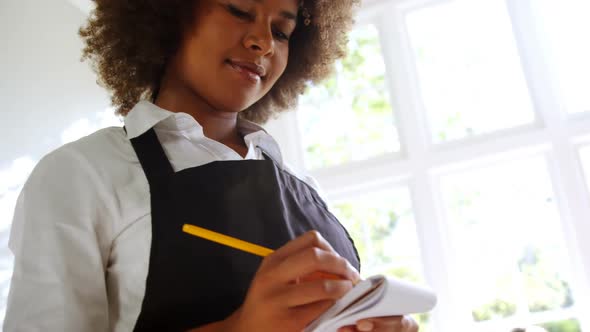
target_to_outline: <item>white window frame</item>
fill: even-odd
[[[418,77],[405,24],[405,14],[409,11],[446,2],[449,0],[365,0],[357,18],[357,25],[375,24],[380,32],[380,40],[386,68],[386,79],[402,147],[402,151],[364,160],[310,171],[320,184],[329,201],[344,200],[362,192],[385,189],[400,185],[409,187],[411,195],[426,280],[437,292],[439,301],[431,320],[434,331],[443,332],[474,330],[470,310],[456,294],[461,286],[455,282],[449,221],[445,217],[439,185],[440,177],[451,172],[499,161],[541,154],[546,157],[563,227],[564,237],[574,274],[571,286],[575,295],[575,315],[584,331],[590,331],[590,317],[579,308],[590,309],[590,241],[583,241],[590,232],[590,194],[586,184],[578,150],[590,141],[590,113],[568,114],[560,105],[560,98],[551,82],[556,82],[556,73],[544,65],[551,62],[549,48],[534,37],[535,27],[530,8],[533,0],[505,0],[508,9],[521,62],[536,114],[536,121],[532,124],[481,135],[470,138],[434,145],[427,127],[426,115],[419,93]],[[296,128],[297,116],[290,112],[280,120],[277,128],[283,128],[279,141],[288,147],[285,156],[297,167],[304,168],[301,134]],[[513,326],[523,322],[516,318],[507,320]]]

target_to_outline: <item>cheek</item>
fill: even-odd
[[[278,80],[282,75],[287,67],[289,55],[289,52],[287,47],[284,48],[286,49],[278,51],[276,55],[275,55],[273,63],[273,67],[275,68],[275,74],[274,81]]]

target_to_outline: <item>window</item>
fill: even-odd
[[[441,177],[440,188],[444,203],[445,215],[451,229],[452,239],[457,265],[456,277],[463,286],[460,296],[469,305],[474,322],[486,322],[497,318],[528,317],[531,323],[541,324],[551,322],[550,313],[557,311],[566,312],[576,304],[572,296],[571,281],[572,270],[569,260],[560,226],[561,222],[545,160],[541,156],[521,160],[505,162],[452,173]]]
[[[589,193],[590,195],[590,146],[586,145],[580,149],[580,156],[585,175],[587,193]]]
[[[304,166],[318,180],[332,205],[332,209],[357,241],[363,261],[363,275],[381,272],[428,284],[438,292],[439,304],[430,315],[417,318],[430,331],[509,331],[519,326],[536,325],[552,332],[590,332],[590,321],[585,313],[590,312],[590,248],[578,235],[587,233],[586,221],[590,219],[590,202],[579,200],[579,192],[590,192],[590,148],[583,146],[578,155],[573,153],[590,135],[589,95],[590,56],[584,40],[590,33],[587,17],[590,10],[588,0],[404,0],[374,0],[362,5],[349,46],[349,56],[337,66],[337,78],[311,88],[297,113],[300,130],[290,138],[301,143]],[[359,91],[371,91],[362,95],[365,109],[354,103]],[[576,172],[582,162],[586,181]]]
[[[558,84],[556,88],[562,96],[562,106],[567,112],[576,113],[590,111],[590,95],[587,88],[590,84],[590,44],[584,42],[590,34],[590,21],[587,16],[590,11],[590,3],[586,0],[564,0],[560,1],[548,0],[539,0],[536,7],[537,18],[540,22],[540,29],[548,35],[546,42],[550,51],[549,55],[556,58],[552,68],[556,71]]]
[[[399,151],[399,143],[394,123],[385,76],[385,65],[382,57],[378,32],[374,25],[367,25],[355,30],[351,35],[348,47],[349,56],[336,64],[335,76],[320,86],[314,87],[302,98],[299,114],[302,119],[302,133],[306,165],[310,168],[326,167],[353,160],[360,160],[386,153]],[[325,122],[331,122],[335,126],[325,126]]]
[[[355,194],[347,195],[346,199],[336,201],[332,210],[347,229],[353,239],[358,239],[355,243],[362,263],[361,274],[363,278],[378,274],[390,275],[420,283],[424,283],[423,269],[413,213],[410,193],[407,186],[398,186],[387,190],[373,191],[368,195],[363,192],[366,190],[357,190]],[[428,315],[421,315],[416,317],[421,324],[421,331],[427,331]]]
[[[407,16],[407,26],[417,68],[420,91],[427,116],[432,140],[437,143],[532,123],[535,117],[513,36],[508,12],[504,3],[500,1],[487,1],[458,0],[409,12]]]

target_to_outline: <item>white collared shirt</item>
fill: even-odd
[[[65,145],[44,157],[38,164],[27,181],[18,199],[10,237],[9,246],[15,257],[14,268],[4,327],[5,331],[47,331],[74,332],[97,331],[132,331],[140,311],[145,289],[151,241],[151,212],[148,182],[129,140],[142,134],[153,127],[174,170],[178,171],[220,160],[244,160],[238,153],[224,145],[204,136],[202,127],[189,114],[168,112],[147,101],[140,101],[125,118],[126,134],[121,127],[106,128],[79,140]],[[238,128],[248,147],[247,159],[263,159],[262,150],[282,168],[294,172],[284,166],[278,143],[260,127],[248,121],[238,120]],[[293,174],[317,188],[313,179]]]

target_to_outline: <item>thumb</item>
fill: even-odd
[[[361,320],[357,322],[356,327],[358,331],[363,332],[368,332],[373,331],[375,325],[373,321],[369,320]]]

